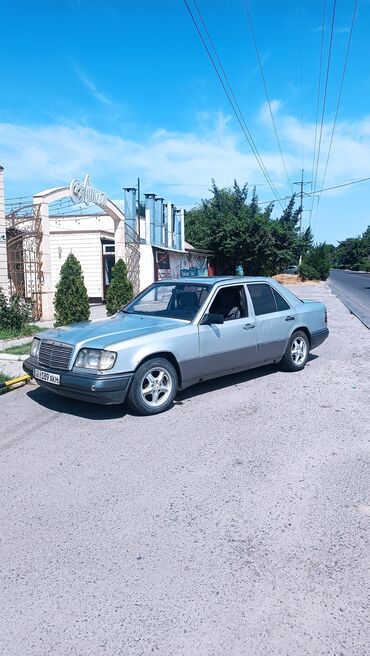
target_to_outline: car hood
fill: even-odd
[[[119,313],[109,318],[73,324],[69,326],[53,329],[39,335],[40,339],[48,339],[69,344],[75,346],[84,346],[92,348],[105,348],[120,342],[138,337],[176,328],[187,322],[175,319],[153,317],[142,315],[132,315]]]

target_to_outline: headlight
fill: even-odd
[[[38,358],[38,356],[40,348],[41,343],[40,339],[34,337],[32,341],[30,355],[36,359]]]
[[[105,370],[112,368],[115,362],[117,354],[114,352],[96,349],[81,349],[79,352],[74,365],[75,367],[96,369]]]

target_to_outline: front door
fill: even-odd
[[[248,317],[248,309],[244,286],[240,285],[222,287],[217,293],[208,310],[209,313],[223,314],[224,318],[224,324],[199,325],[199,334],[201,373],[202,377],[225,373],[246,368],[256,361],[256,333],[254,320]]]

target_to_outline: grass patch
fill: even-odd
[[[5,382],[11,379],[10,377],[4,374],[0,371],[0,382]],[[7,387],[0,389],[0,395],[5,393],[9,391]]]
[[[7,354],[21,355],[25,355],[30,353],[31,347],[32,342],[27,342],[27,343],[20,345],[10,347],[4,350],[3,352]]]
[[[30,336],[30,337],[39,332],[42,332],[49,329],[45,328],[41,328],[33,324],[26,324],[20,331],[16,331],[8,328],[0,328],[0,339],[3,340],[16,338],[21,337],[26,337]]]

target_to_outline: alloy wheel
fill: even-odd
[[[157,408],[165,404],[172,392],[173,382],[170,374],[164,367],[154,367],[145,373],[141,382],[140,391],[142,399],[146,405]]]
[[[301,366],[304,362],[307,356],[307,343],[303,337],[297,336],[293,341],[291,345],[291,355],[293,363],[297,366]]]

